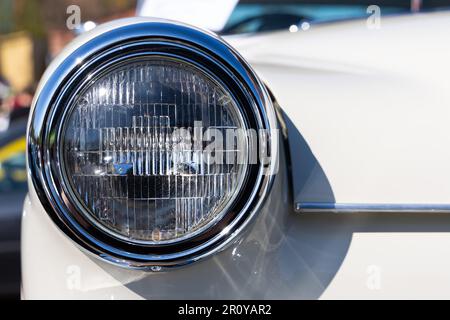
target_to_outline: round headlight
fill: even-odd
[[[184,25],[161,21],[134,19],[98,27],[77,46],[72,46],[63,59],[57,59],[51,72],[47,74],[34,104],[28,138],[28,162],[34,191],[49,215],[60,229],[83,248],[107,261],[123,266],[138,268],[183,265],[203,258],[223,248],[238,236],[259,210],[273,181],[274,162],[277,158],[277,140],[269,138],[277,126],[275,114],[266,90],[252,70],[235,51],[215,35]],[[261,163],[258,154],[270,156]]]
[[[239,147],[237,139],[222,142],[219,159],[206,147],[212,142],[204,136],[215,129],[223,137],[227,137],[227,131],[247,129],[242,113],[234,99],[224,87],[201,70],[185,62],[171,58],[149,56],[112,65],[102,73],[89,79],[69,109],[66,124],[62,129],[60,154],[63,160],[65,179],[77,208],[99,228],[119,238],[152,244],[179,241],[202,232],[222,218],[240,190],[247,172],[246,162],[237,163],[238,152],[248,155],[248,142],[245,138]]]

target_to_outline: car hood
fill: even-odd
[[[308,30],[294,33],[282,32],[246,37],[232,37],[226,38],[253,66],[272,92],[282,109],[288,128],[294,186],[294,199],[298,209],[304,204],[392,204],[400,206],[407,204],[450,204],[450,77],[450,12],[408,15],[395,17],[382,17],[380,29],[370,29],[364,20],[313,26]]]

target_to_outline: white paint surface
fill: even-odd
[[[315,176],[311,174],[301,190],[296,191],[296,202],[314,202],[315,185],[322,184],[325,178],[330,186],[328,191],[331,202],[365,204],[450,204],[450,58],[450,13],[435,13],[382,19],[382,27],[378,30],[368,29],[364,20],[313,27],[307,31],[293,33],[283,32],[247,38],[228,38],[232,43],[254,67],[270,88],[284,111],[291,120],[308,145],[323,173]],[[301,163],[301,156],[298,150],[291,150],[294,157],[300,157],[296,164]]]

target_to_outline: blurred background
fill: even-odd
[[[136,0],[0,0],[0,298],[18,298],[20,290],[20,220],[23,202],[27,191],[25,162],[26,136],[26,124],[33,96],[38,82],[50,61],[79,33],[83,31],[83,25],[71,31],[67,26],[68,13],[67,8],[72,5],[80,6],[83,22],[94,21],[98,23],[124,17],[134,16],[136,12]]]
[[[57,54],[77,35],[107,21],[136,15],[153,16],[178,20],[204,27],[229,37],[250,37],[255,34],[266,32],[306,32],[315,24],[322,24],[351,19],[366,19],[375,11],[367,9],[372,5],[376,5],[382,15],[415,13],[420,11],[443,10],[450,6],[450,0],[386,0],[382,1],[366,0],[231,0],[33,0],[0,0],[0,298],[18,298],[20,290],[20,220],[23,202],[27,191],[26,158],[26,126],[30,108],[37,83],[48,65]],[[77,13],[73,6],[79,7],[80,19],[74,19],[73,15]],[[70,27],[69,22],[77,24],[75,28]]]

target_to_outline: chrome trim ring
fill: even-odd
[[[255,129],[264,129],[271,133],[277,129],[276,116],[267,91],[254,72],[238,53],[217,36],[205,31],[181,24],[158,20],[129,19],[124,25],[104,32],[83,44],[66,57],[51,75],[43,86],[35,101],[29,126],[28,143],[28,161],[30,177],[39,199],[49,215],[62,231],[83,248],[106,261],[131,268],[150,270],[154,267],[171,267],[184,265],[206,257],[222,249],[236,238],[253,219],[269,193],[273,180],[278,157],[278,139],[268,139],[272,160],[269,166],[260,164],[254,166],[246,189],[242,191],[241,198],[223,220],[205,233],[176,245],[150,246],[112,238],[85,220],[71,199],[70,191],[61,179],[63,166],[59,156],[59,143],[60,131],[68,111],[67,107],[83,81],[90,72],[110,66],[112,61],[138,55],[162,55],[184,60],[194,64],[225,84],[242,105]]]

